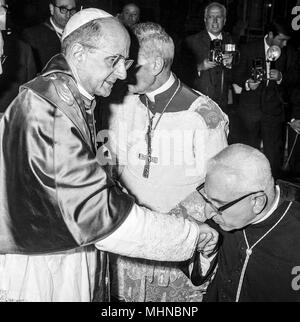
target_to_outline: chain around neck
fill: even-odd
[[[178,85],[176,89],[171,97],[166,104],[160,116],[155,125],[151,130],[152,134],[155,131],[161,119],[167,108],[175,96],[178,92],[180,88],[181,84],[180,80],[178,80]],[[148,112],[149,122],[152,120],[150,116],[148,101],[148,97],[146,100],[146,107]]]

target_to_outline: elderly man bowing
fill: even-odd
[[[300,224],[300,216],[299,191],[292,185],[287,185],[282,182],[275,185],[271,172],[270,164],[266,157],[258,150],[244,144],[235,144],[226,148],[209,161],[205,182],[197,189],[206,202],[205,212],[208,219],[212,219],[222,230],[222,242],[217,257],[218,267],[215,277],[208,290],[205,300],[215,302],[272,302],[299,301],[299,269],[300,255],[299,250],[300,238],[299,234]],[[196,273],[196,268],[191,280],[196,284],[203,282]],[[217,262],[212,260],[212,264]]]
[[[47,65],[40,76],[22,87],[19,94],[4,114],[0,124],[0,267],[0,289],[1,299],[12,301],[90,301],[98,285],[104,290],[104,281],[108,281],[106,273],[105,253],[101,253],[101,275],[97,276],[97,252],[94,244],[102,250],[124,255],[158,260],[177,261],[186,260],[193,256],[196,248],[209,252],[217,238],[217,233],[206,225],[202,225],[174,216],[163,216],[135,205],[133,199],[122,191],[97,162],[95,155],[95,140],[92,114],[94,95],[108,96],[117,79],[124,79],[131,61],[127,59],[130,41],[127,31],[117,19],[99,9],[86,9],[74,15],[69,21],[64,31],[62,44],[63,54],[56,55]],[[169,239],[169,231],[176,232],[176,239]],[[145,235],[144,231],[153,232]],[[164,232],[159,227],[165,227]]]

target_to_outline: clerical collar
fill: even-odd
[[[50,17],[50,22],[55,31],[56,32],[58,37],[60,38],[58,39],[61,39],[63,31],[64,30],[56,26],[54,22],[53,21],[52,17]]]
[[[217,36],[214,35],[208,31],[207,31],[209,35],[211,40],[213,40],[217,39],[222,40],[223,38],[222,33],[221,33]]]
[[[272,214],[277,208],[279,204],[280,196],[280,188],[277,184],[276,189],[276,195],[275,200],[272,207],[271,208],[264,217],[260,219],[260,220],[253,223],[252,224],[254,225],[260,223],[264,221],[272,215]]]
[[[89,94],[82,86],[78,81],[77,84],[80,94],[82,95],[90,101],[93,101],[95,97]]]
[[[79,91],[81,95],[85,97],[85,98],[91,102],[95,99],[95,97],[89,94],[84,88],[81,84],[79,80],[79,78],[75,69],[70,65],[69,66],[76,81],[77,86]]]
[[[155,90],[151,92],[145,94],[148,98],[150,101],[155,102],[155,96],[166,91],[167,90],[174,84],[175,80],[175,78],[172,72],[168,80],[162,86]]]

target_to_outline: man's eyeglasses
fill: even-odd
[[[211,207],[217,214],[222,215],[222,212],[249,196],[257,193],[261,193],[265,191],[262,190],[258,191],[249,193],[243,196],[228,203],[220,207],[215,206],[212,201],[207,198],[204,193],[205,192],[200,192],[203,190],[205,183],[203,183],[196,189],[206,203],[208,203]]]
[[[53,5],[57,8],[58,8],[61,14],[65,14],[70,13],[68,14],[73,15],[78,11],[76,10],[78,9],[74,8],[69,9],[63,6],[61,6]]]
[[[120,61],[124,61],[124,65],[126,70],[127,70],[131,67],[134,62],[134,60],[125,58],[123,55],[119,54],[117,54],[115,55],[100,48],[87,44],[82,44],[83,46],[101,51],[110,55],[112,55],[104,58],[108,65],[112,67],[114,69],[116,68]]]

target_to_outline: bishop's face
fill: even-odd
[[[219,208],[251,192],[252,191],[239,191],[242,189],[238,189],[238,183],[222,170],[213,169],[215,170],[207,174],[203,193],[209,201],[205,206],[205,215],[207,219],[211,219],[221,227],[225,231],[229,231],[241,229],[253,222],[256,218],[256,215],[253,211],[253,202],[256,194],[251,195],[236,203],[227,209],[221,212],[217,210]]]
[[[129,84],[128,88],[130,93],[140,94],[144,94],[152,91],[152,86],[155,82],[156,78],[154,73],[153,64],[154,63],[152,58],[150,58],[146,57],[143,53],[139,53],[138,57],[137,64],[133,70],[131,72],[132,74],[130,78],[129,76]]]

